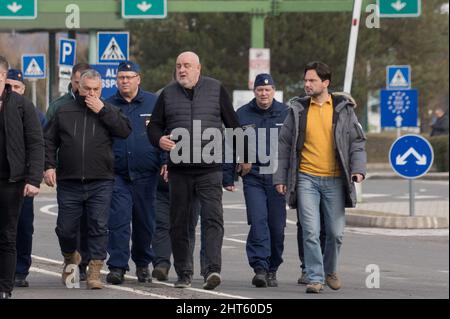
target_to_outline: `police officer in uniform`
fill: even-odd
[[[109,222],[109,233],[108,252],[110,256],[107,262],[110,271],[106,281],[114,285],[123,283],[125,272],[129,270],[128,262],[130,257],[130,250],[129,243],[131,238],[132,242],[131,251],[131,258],[136,265],[136,274],[139,282],[151,281],[148,265],[153,261],[154,255],[151,244],[155,226],[155,210],[154,206],[158,174],[161,164],[161,157],[160,150],[152,146],[148,141],[146,130],[151,118],[157,95],[144,91],[139,87],[141,79],[139,65],[130,61],[119,63],[117,77],[118,91],[111,97],[107,101],[121,109],[131,122],[132,132],[127,139],[115,139],[113,146],[115,158],[115,180]]]
[[[243,177],[244,193],[247,211],[247,217],[250,228],[246,244],[246,250],[249,263],[255,273],[251,283],[257,287],[274,287],[278,285],[276,277],[277,270],[282,261],[282,255],[284,247],[284,230],[286,223],[286,203],[284,197],[277,193],[272,183],[272,174],[264,173],[261,169],[270,163],[262,163],[258,157],[247,175]],[[271,148],[270,141],[270,130],[276,128],[278,132],[286,117],[288,108],[285,104],[279,102],[274,99],[275,91],[275,84],[270,74],[260,74],[255,78],[254,87],[255,98],[247,104],[238,109],[237,113],[241,126],[245,129],[250,128],[256,130],[256,140],[259,141],[258,134],[265,133],[266,147],[266,156]],[[229,191],[234,191],[234,165],[225,165],[224,174],[224,188]],[[274,161],[274,154],[270,154]]]

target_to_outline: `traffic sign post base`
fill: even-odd
[[[413,180],[410,179],[409,182],[409,197],[410,215],[411,217],[415,216],[415,196],[414,189]]]
[[[30,79],[32,86],[32,101],[34,106],[36,107],[37,105],[37,79]]]

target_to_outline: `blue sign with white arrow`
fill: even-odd
[[[129,54],[129,32],[97,32],[98,54],[98,64],[118,64],[122,61],[128,60]]]
[[[46,77],[46,71],[45,54],[23,54],[22,57],[22,71],[24,78],[33,79],[42,79]]]
[[[60,39],[59,42],[59,65],[62,66],[73,66],[75,65],[76,55],[76,40],[70,39]]]
[[[415,88],[410,90],[381,90],[380,93],[381,127],[394,127],[398,128],[403,127],[416,127],[418,120],[418,92]]]
[[[430,143],[420,135],[410,134],[409,135],[405,135],[397,139],[392,145],[389,154],[390,163],[394,171],[401,176],[408,179],[414,179],[426,174],[433,164],[434,156],[433,149]]]
[[[408,65],[388,65],[386,72],[386,89],[411,89],[411,67]]]

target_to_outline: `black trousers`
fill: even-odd
[[[155,222],[156,226],[152,241],[152,247],[155,255],[152,262],[154,267],[158,266],[170,269],[171,265],[171,260],[172,251],[169,231],[170,227],[170,200],[169,191],[167,187],[167,191],[161,189],[157,189],[155,207]],[[201,208],[197,201],[194,208],[194,217],[190,225],[190,232],[192,244],[191,245],[191,254],[194,254],[195,242],[196,239],[195,234],[196,227],[198,222]],[[205,254],[204,231],[201,235],[200,262],[201,269],[200,273],[203,277],[205,274]],[[202,230],[205,226],[201,227]]]
[[[0,292],[5,292],[10,293],[13,289],[16,264],[16,244],[17,226],[23,200],[24,182],[10,183],[4,181],[0,181]]]
[[[31,256],[32,252],[32,242],[34,230],[33,224],[34,220],[34,197],[24,197],[24,199],[20,215],[18,222],[16,244],[17,255],[16,274],[26,277],[29,273],[29,270],[31,266],[32,260]]]
[[[200,174],[185,174],[171,171],[169,177],[170,201],[170,236],[175,270],[179,276],[192,276],[193,272],[192,240],[191,242],[193,228],[190,226],[192,222],[195,211],[195,204],[196,200],[200,203],[201,207],[202,230],[204,237],[205,250],[204,261],[204,273],[205,277],[212,272],[221,272],[221,251],[224,233],[223,222],[222,192],[222,171],[216,171]]]

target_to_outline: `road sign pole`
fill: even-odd
[[[362,4],[362,0],[355,0],[354,2],[352,22],[348,51],[346,69],[344,83],[344,92],[351,93],[352,82],[355,60],[356,52],[358,35],[360,20]]]
[[[97,32],[95,31],[90,31],[89,34],[89,64],[96,64],[97,62]]]
[[[348,51],[346,69],[344,83],[344,92],[351,93],[352,82],[355,60],[360,19],[361,13],[362,4],[362,0],[354,0],[353,13],[351,29]],[[355,186],[356,190],[357,202],[362,202],[362,187],[361,183],[356,183]]]
[[[411,217],[415,216],[415,197],[413,181],[411,178],[409,181],[409,197],[410,215]]]
[[[35,107],[36,105],[37,107],[37,79],[30,79],[32,86],[32,101]]]

